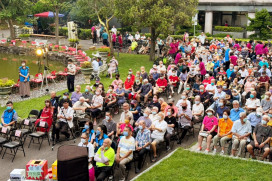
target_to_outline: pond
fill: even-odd
[[[0,78],[6,78],[13,79],[16,83],[19,77],[18,73],[18,69],[21,65],[21,61],[25,60],[26,61],[26,65],[30,68],[30,75],[36,76],[34,75],[41,72],[42,74],[43,72],[43,58],[41,62],[42,65],[40,67],[39,64],[38,57],[33,56],[17,55],[4,54],[0,54]],[[48,66],[50,70],[48,71],[50,72],[55,70],[56,71],[62,71],[64,70],[64,66],[63,64],[59,62],[53,61],[48,60]]]

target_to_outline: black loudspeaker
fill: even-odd
[[[86,147],[80,147],[73,145],[64,145],[59,147],[57,155],[58,164],[57,167],[58,181],[89,181],[88,159],[88,151]]]

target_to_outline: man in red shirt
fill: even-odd
[[[261,87],[265,87],[266,91],[270,90],[269,89],[269,77],[267,76],[265,71],[263,71],[261,77],[259,78],[259,82],[257,86],[257,88],[258,92]]]
[[[159,79],[157,79],[156,84],[156,85],[153,90],[154,95],[157,95],[158,91],[160,93],[164,91],[167,86],[167,80],[165,79],[165,75],[163,74],[162,73]]]
[[[206,73],[205,78],[202,83],[203,83],[204,87],[205,89],[208,84],[211,84],[211,80],[209,74],[207,74]]]
[[[169,100],[171,97],[172,99],[172,95],[174,94],[174,87],[178,86],[177,85],[178,80],[179,82],[179,78],[176,74],[176,70],[174,70],[176,69],[172,70],[172,75],[169,76],[169,84],[171,92],[170,90]]]

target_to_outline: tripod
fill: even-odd
[[[48,72],[49,68],[48,67],[44,65],[44,70],[42,78],[42,82],[40,91],[41,93],[44,86],[44,81],[45,79],[46,89],[45,88],[46,92],[47,94],[49,92],[48,81],[47,75],[51,75],[50,74],[49,70]],[[55,85],[56,85],[56,83],[54,79],[52,79]]]

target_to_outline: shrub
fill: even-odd
[[[78,35],[79,39],[88,40],[86,39],[91,39],[92,37],[92,30],[90,29],[78,29]]]
[[[177,39],[183,39],[183,35],[171,35],[172,38]]]
[[[215,31],[219,31],[230,32],[243,32],[244,30],[244,28],[240,27],[235,27],[221,26],[215,26]]]
[[[108,47],[103,47],[96,49],[100,52],[108,52],[109,53],[110,52],[110,48]]]
[[[60,27],[59,31],[59,35],[62,36],[68,36],[68,28],[66,27]]]
[[[219,33],[212,36],[215,37],[222,37],[223,38],[227,36],[228,35],[231,37],[233,36],[231,35],[224,33]]]
[[[1,79],[0,80],[0,87],[10,87],[14,85],[15,83],[13,80],[5,78]]]
[[[69,39],[69,42],[74,43],[78,43],[79,41],[79,39]]]
[[[88,61],[84,61],[82,65],[81,63],[81,68],[92,68],[92,64]]]
[[[21,38],[26,37],[30,37],[30,34],[20,34],[19,37]]]

